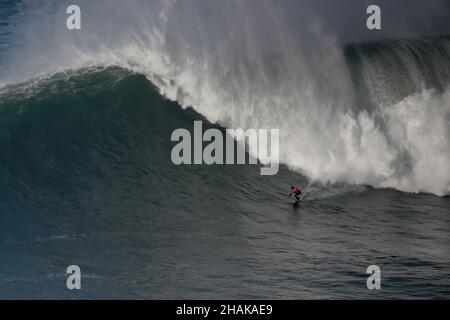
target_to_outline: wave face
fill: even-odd
[[[303,31],[301,39],[284,21],[284,9],[271,1],[263,1],[256,11],[248,1],[230,1],[197,7],[191,3],[172,1],[155,1],[151,3],[135,0],[126,2],[79,1],[85,23],[80,32],[68,32],[60,16],[66,10],[59,1],[48,1],[45,6],[27,2],[18,22],[22,27],[10,31],[17,41],[6,53],[1,82],[10,84],[63,70],[98,65],[115,65],[144,75],[157,86],[163,95],[185,107],[191,106],[213,123],[232,128],[280,128],[280,160],[289,167],[305,174],[314,181],[362,184],[411,192],[423,192],[445,195],[450,193],[450,132],[449,47],[448,38],[389,42],[345,47],[337,42],[331,33],[324,31],[319,20],[309,12],[303,12],[300,27]],[[200,14],[220,18],[213,21],[198,18]]]
[[[402,40],[346,46],[345,51],[347,60],[353,79],[361,129],[374,131],[369,135],[378,141],[367,146],[373,149],[374,165],[382,170],[376,176],[377,185],[391,187],[406,191],[423,191],[443,195],[449,193],[450,166],[448,161],[450,154],[450,37],[439,37],[414,40]]]
[[[261,176],[259,166],[177,166],[171,163],[170,152],[174,144],[168,139],[175,128],[186,128],[193,132],[193,121],[205,118],[189,108],[184,111],[180,105],[163,97],[145,76],[117,67],[94,67],[54,74],[40,81],[8,86],[0,95],[0,241],[1,248],[0,281],[0,297],[66,299],[80,298],[205,299],[213,297],[224,299],[326,298],[371,299],[376,294],[378,298],[448,298],[449,285],[441,280],[450,278],[449,197],[418,196],[396,191],[344,184],[332,185],[311,182],[282,165],[277,176]],[[374,262],[381,265],[386,279],[377,294],[367,289],[364,271]],[[83,270],[82,290],[76,293],[65,288],[67,264],[78,264]],[[293,208],[286,195],[293,180],[302,185],[304,198],[300,208]],[[216,126],[204,120],[204,128]],[[405,268],[414,275],[405,275]]]

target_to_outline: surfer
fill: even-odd
[[[296,201],[300,201],[301,190],[294,185],[292,185],[291,188],[291,194],[290,192],[289,197],[291,197],[293,195],[296,200]]]

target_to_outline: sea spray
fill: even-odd
[[[256,9],[246,1],[227,1],[199,7],[176,1],[157,1],[150,3],[134,0],[125,3],[115,0],[106,2],[78,1],[83,13],[84,29],[73,32],[67,29],[61,16],[67,9],[56,1],[49,1],[45,7],[30,3],[25,7],[21,27],[15,31],[16,42],[7,53],[1,79],[7,84],[26,80],[41,74],[94,65],[116,65],[146,75],[167,98],[178,101],[184,108],[191,106],[210,121],[229,128],[280,128],[280,162],[309,176],[312,180],[324,182],[341,182],[394,188],[410,192],[429,192],[441,195],[449,194],[448,160],[449,151],[447,83],[443,66],[448,66],[448,46],[439,44],[441,40],[431,40],[421,44],[428,51],[442,54],[415,61],[402,43],[385,45],[381,55],[389,57],[390,68],[383,69],[383,78],[378,76],[378,61],[370,51],[358,62],[348,62],[342,46],[331,31],[325,30],[316,15],[303,11],[300,21],[301,36],[286,23],[282,6],[268,1]],[[396,60],[413,72],[414,77],[401,79],[394,84],[384,85],[390,69],[396,74]],[[415,123],[420,128],[433,128],[433,137],[413,131],[409,123]],[[428,171],[429,177],[423,178],[428,165],[439,165],[438,170]],[[198,19],[199,15],[205,12],[218,19]],[[423,91],[433,89],[435,82],[441,85],[432,95]],[[353,82],[355,73],[359,74],[359,87]],[[437,81],[428,81],[430,73]],[[432,87],[419,86],[422,81]],[[397,111],[410,116],[399,117]],[[413,70],[428,70],[425,74]],[[407,134],[398,132],[403,128]],[[116,21],[127,21],[119,25]],[[62,21],[61,28],[55,28]],[[422,49],[414,52],[420,55]]]

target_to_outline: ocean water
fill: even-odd
[[[106,298],[173,299],[448,299],[450,294],[450,174],[449,169],[450,141],[450,44],[448,36],[341,45],[317,41],[326,48],[316,48],[313,55],[283,46],[278,54],[257,54],[255,47],[225,59],[210,48],[197,55],[165,25],[153,25],[134,11],[134,0],[122,18],[133,12],[135,25],[114,35],[122,40],[104,38],[97,48],[92,37],[71,39],[57,37],[59,47],[49,39],[41,46],[44,36],[26,37],[38,24],[52,22],[52,10],[8,0],[0,7],[2,32],[0,38],[0,173],[0,298],[91,299]],[[170,156],[174,144],[169,138],[176,128],[193,129],[194,120],[202,120],[205,128],[280,128],[281,168],[276,176],[261,176],[259,165],[173,165]],[[67,290],[65,270],[70,265],[80,265],[82,290]],[[368,290],[366,268],[372,264],[381,267],[381,290]],[[304,200],[295,208],[287,196],[291,183],[301,186]],[[173,2],[163,2],[159,9],[170,18]],[[151,29],[149,38],[134,30],[144,24]],[[59,48],[73,46],[74,40],[78,49],[70,53]],[[39,16],[45,10],[45,22],[27,15]],[[243,36],[253,39],[253,26]],[[156,30],[168,32],[165,41]],[[178,50],[185,48],[186,62]]]
[[[376,190],[368,186],[308,184],[306,177],[282,167],[278,175],[262,177],[255,166],[176,166],[169,160],[172,144],[168,139],[175,128],[192,128],[194,119],[202,119],[199,115],[161,97],[156,88],[143,76],[115,68],[106,68],[50,78],[32,93],[24,94],[22,87],[2,97],[1,109],[2,129],[2,145],[0,209],[2,259],[0,295],[5,298],[290,298],[447,298],[449,290],[450,234],[449,198],[423,194],[409,194],[390,189]],[[82,291],[74,292],[67,290],[65,268],[73,263],[82,267]],[[375,292],[366,289],[366,267],[378,264],[382,271],[382,290]],[[297,209],[285,195],[292,180],[304,186],[304,200]]]

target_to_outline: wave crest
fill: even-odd
[[[234,0],[204,9],[221,12],[221,19],[213,24],[198,19],[196,9],[189,9],[185,3],[173,1],[157,1],[152,5],[136,0],[130,0],[125,6],[122,1],[113,0],[107,11],[99,2],[79,1],[87,14],[96,17],[87,33],[69,33],[65,30],[52,31],[52,37],[41,31],[49,29],[47,24],[59,22],[57,14],[29,5],[26,21],[15,36],[25,36],[23,45],[11,50],[8,61],[10,70],[3,80],[10,83],[45,73],[91,65],[116,65],[144,74],[160,89],[162,94],[186,107],[191,106],[211,121],[231,128],[280,128],[280,160],[290,167],[302,171],[314,180],[325,182],[342,182],[394,188],[410,192],[428,192],[441,195],[450,194],[449,161],[450,157],[449,134],[450,103],[448,81],[442,74],[438,75],[440,88],[428,87],[420,70],[427,70],[426,75],[435,74],[436,56],[412,59],[410,53],[419,54],[429,51],[441,54],[438,66],[448,66],[448,47],[442,46],[435,50],[437,44],[431,41],[416,51],[406,50],[404,45],[389,44],[376,56],[377,48],[358,52],[358,61],[349,61],[341,45],[337,43],[333,35],[323,31],[319,20],[305,17],[303,38],[299,39],[283,21],[283,12],[277,5],[264,2],[257,16],[244,8],[247,4]],[[414,71],[413,77],[387,79],[394,72],[388,66],[396,63],[407,75]],[[391,63],[384,67],[379,66],[385,56]],[[127,21],[126,27],[115,25],[113,21]],[[364,90],[355,85],[355,80],[364,86]],[[421,90],[417,80],[426,83]],[[257,21],[264,16],[264,25]],[[407,81],[406,90],[400,84]],[[45,12],[47,19],[39,19]],[[261,38],[261,28],[266,31]]]

